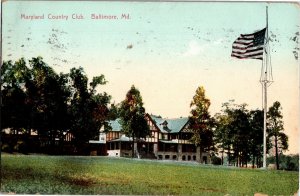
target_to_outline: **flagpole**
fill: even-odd
[[[267,169],[266,160],[267,149],[266,146],[266,140],[267,132],[266,134],[267,124],[267,86],[269,81],[268,78],[268,73],[267,75],[269,63],[268,58],[268,51],[269,53],[267,46],[269,40],[268,39],[268,6],[266,6],[266,34],[265,53],[265,71],[264,69],[261,71],[264,71],[264,77],[262,81],[261,81],[263,85],[263,89],[264,93],[263,92],[264,101],[263,99],[264,111],[264,117],[263,136],[263,169]]]
[[[264,115],[263,126],[263,168],[266,169],[267,167],[266,161],[267,157],[267,88],[271,85],[273,81],[271,60],[269,43],[268,30],[268,6],[266,6],[266,27],[259,31],[249,34],[241,34],[233,43],[231,56],[241,59],[257,59],[261,60],[262,64],[261,71],[260,80],[259,80],[262,86],[262,107]]]

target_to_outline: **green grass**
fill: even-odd
[[[134,160],[122,158],[94,157],[54,156],[29,155],[2,155],[2,181],[1,192],[6,193],[12,192],[19,194],[85,194],[110,194],[129,194],[140,195],[144,194],[151,195],[228,195],[252,195],[257,192],[272,195],[293,195],[298,189],[298,185],[299,181],[298,172],[276,171],[270,171],[207,166],[196,164],[190,164],[163,162],[143,160]]]

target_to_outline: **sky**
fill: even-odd
[[[238,104],[247,103],[249,109],[262,109],[262,88],[259,82],[260,78],[262,61],[249,59],[242,60],[231,57],[232,42],[241,35],[251,33],[266,27],[266,6],[268,6],[268,24],[269,30],[271,62],[274,82],[268,89],[268,108],[276,101],[281,102],[282,108],[285,132],[289,137],[289,153],[299,153],[299,147],[299,45],[300,9],[299,5],[295,3],[238,2],[234,3],[218,2],[116,2],[94,1],[89,2],[71,1],[7,1],[3,3],[2,55],[4,60],[17,60],[22,57],[29,61],[32,57],[42,56],[45,62],[59,72],[67,72],[73,67],[82,66],[89,78],[103,74],[109,83],[98,88],[98,92],[106,92],[112,96],[112,102],[117,103],[121,102],[132,85],[139,89],[142,95],[146,112],[169,118],[188,116],[190,111],[190,103],[198,86],[204,86],[207,96],[211,101],[210,111],[212,116],[222,110],[222,104],[232,99]],[[110,16],[115,16],[117,19],[92,19],[92,14]]]

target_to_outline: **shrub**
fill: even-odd
[[[285,155],[281,154],[280,156],[279,154],[279,168],[283,170],[296,171],[300,170],[299,169],[299,155]],[[276,164],[276,160],[274,156],[270,157],[269,157],[267,161],[268,164]]]
[[[217,165],[221,165],[221,158],[220,158],[216,156],[212,156],[211,160],[212,162],[212,164]]]
[[[5,144],[2,145],[2,151],[5,152],[12,153],[12,149],[10,145],[5,143]]]
[[[28,151],[28,149],[26,143],[24,141],[18,140],[20,141],[17,141],[16,145],[14,147],[14,151],[26,154]]]

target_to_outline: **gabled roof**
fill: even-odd
[[[188,122],[188,118],[187,117],[181,118],[167,119],[161,118],[151,115],[150,116],[155,123],[158,128],[159,128],[161,132],[165,133],[169,132],[170,133],[177,133],[181,131],[185,126]]]
[[[112,128],[111,132],[112,131],[119,132],[122,130],[121,124],[119,122],[120,119],[118,118],[115,120],[109,121],[109,123]]]
[[[163,118],[152,115],[149,115],[152,120],[155,124],[161,133],[177,133],[181,131],[185,126],[188,122],[188,118],[186,117],[170,119]],[[117,132],[121,132],[122,130],[122,128],[119,122],[120,119],[118,117],[118,119],[111,121],[109,121],[110,125],[112,128],[111,132],[112,131]]]

